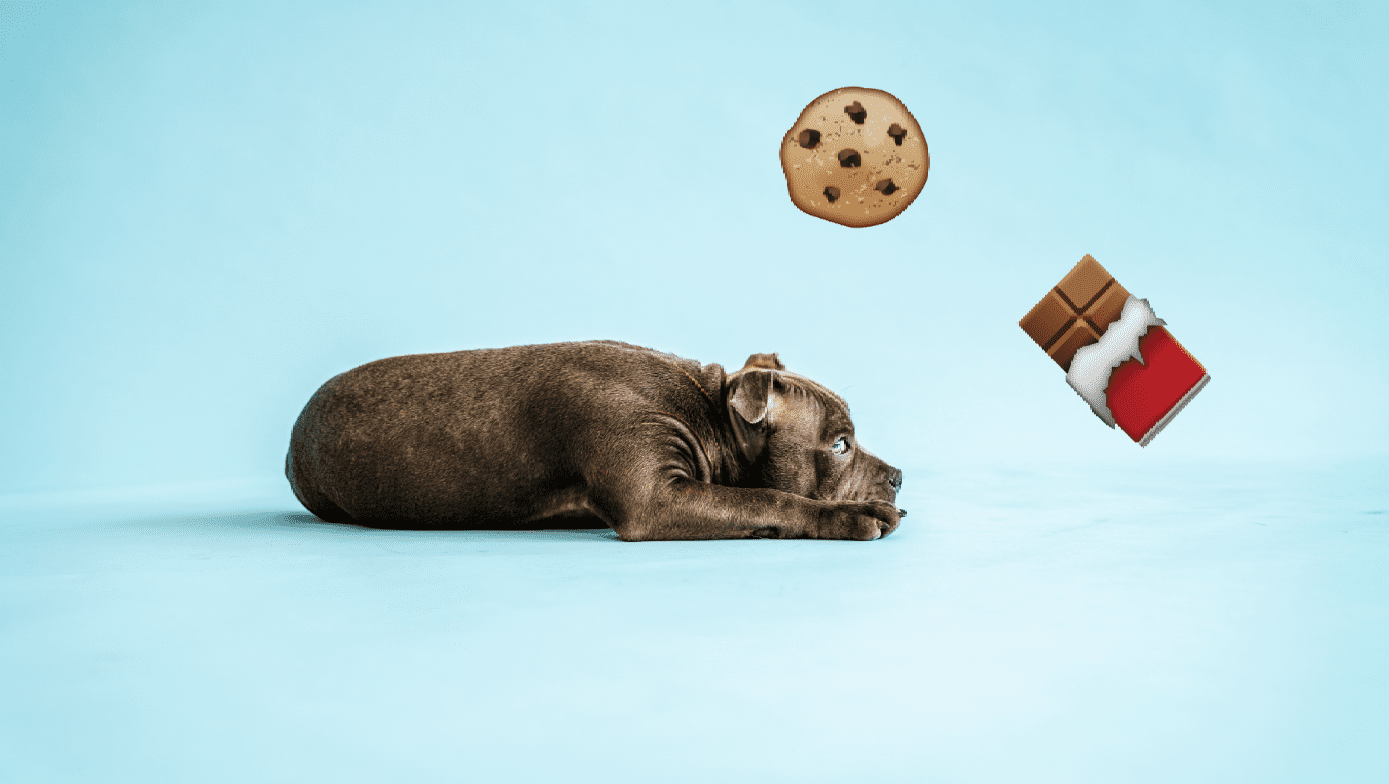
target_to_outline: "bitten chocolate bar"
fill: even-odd
[[[1067,372],[1067,381],[1109,427],[1117,426],[1142,446],[1146,446],[1209,381],[1210,375],[1165,329],[1165,322],[1156,316],[1146,299],[1139,299],[1128,293],[1097,261],[1087,254],[1019,323],[1023,330]]]

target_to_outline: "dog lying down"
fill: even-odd
[[[755,354],[735,373],[646,348],[612,341],[589,341],[394,357],[372,362],[330,379],[311,398],[293,427],[285,471],[295,494],[307,509],[325,521],[408,529],[527,529],[567,527],[554,518],[597,517],[625,541],[746,538],[876,539],[892,532],[906,513],[894,505],[903,474],[859,446],[845,401],[825,387],[786,369],[775,354]]]

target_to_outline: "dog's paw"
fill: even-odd
[[[822,511],[817,526],[816,539],[830,539],[873,540],[887,535],[897,529],[901,514],[895,505],[882,501],[867,501],[863,502],[837,502]]]

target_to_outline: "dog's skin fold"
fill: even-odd
[[[324,520],[392,528],[500,529],[566,527],[556,517],[592,516],[602,521],[626,541],[743,538],[874,539],[894,531],[903,513],[894,504],[902,473],[858,446],[845,402],[823,386],[786,370],[775,354],[754,354],[737,373],[622,342],[593,341],[394,357],[369,363],[328,380],[311,398],[293,428],[285,473],[303,506]]]

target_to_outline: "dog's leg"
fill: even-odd
[[[889,534],[898,526],[899,512],[892,504],[882,501],[819,501],[772,489],[726,487],[674,476],[645,485],[651,488],[647,493],[635,494],[614,488],[590,487],[590,502],[599,516],[625,541],[761,538],[807,538],[873,540]]]

